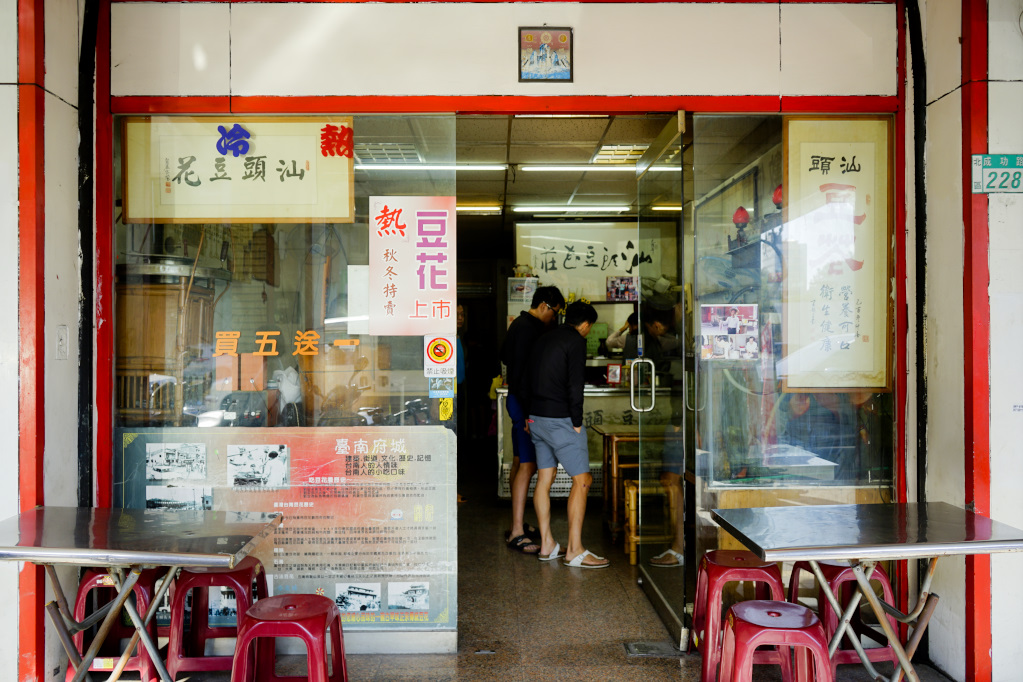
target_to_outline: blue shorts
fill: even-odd
[[[506,402],[506,410],[511,420],[511,436],[513,455],[518,458],[520,463],[536,463],[536,454],[532,440],[526,430],[526,422],[527,416],[523,411],[519,400],[509,392]]]
[[[560,464],[571,477],[590,472],[586,428],[577,433],[570,418],[553,418],[531,415],[530,431],[536,452],[536,460],[539,469],[553,468]]]

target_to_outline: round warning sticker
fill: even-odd
[[[446,337],[439,337],[431,340],[427,343],[427,356],[434,364],[446,364],[451,358],[454,352],[452,343]]]

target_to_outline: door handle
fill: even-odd
[[[653,411],[656,400],[656,395],[655,364],[652,359],[640,357],[634,360],[630,367],[630,402],[632,410],[636,412],[649,412]],[[641,364],[645,364],[649,365],[651,381],[651,402],[649,407],[643,408],[637,407],[636,400],[636,390],[638,382],[637,373],[637,367]]]

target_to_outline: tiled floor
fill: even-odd
[[[458,653],[447,655],[348,655],[347,660],[350,680],[676,680],[699,680],[700,657],[683,654],[670,658],[629,658],[624,645],[636,642],[670,642],[669,635],[636,582],[636,574],[619,545],[612,547],[600,530],[599,509],[592,504],[584,532],[584,544],[598,554],[610,557],[613,565],[607,570],[587,571],[568,568],[557,562],[544,563],[507,549],[501,540],[511,511],[507,502],[497,501],[487,467],[461,468],[459,490],[467,499],[459,508]],[[554,533],[563,543],[568,535],[564,501],[553,503]],[[868,679],[862,668],[850,665],[841,667],[838,679],[850,682]],[[920,665],[921,680],[937,682],[948,679],[929,668]],[[779,680],[775,669],[757,670],[754,680]],[[227,682],[228,674],[208,674],[191,678],[207,682]],[[304,670],[303,659],[290,656],[285,665],[294,673]],[[478,454],[462,451],[461,456],[478,456],[492,462],[490,452],[483,448]],[[535,519],[530,508],[526,518]]]

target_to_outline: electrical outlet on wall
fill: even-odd
[[[67,325],[58,325],[56,331],[56,343],[55,354],[57,360],[67,360],[69,356],[69,334]]]

